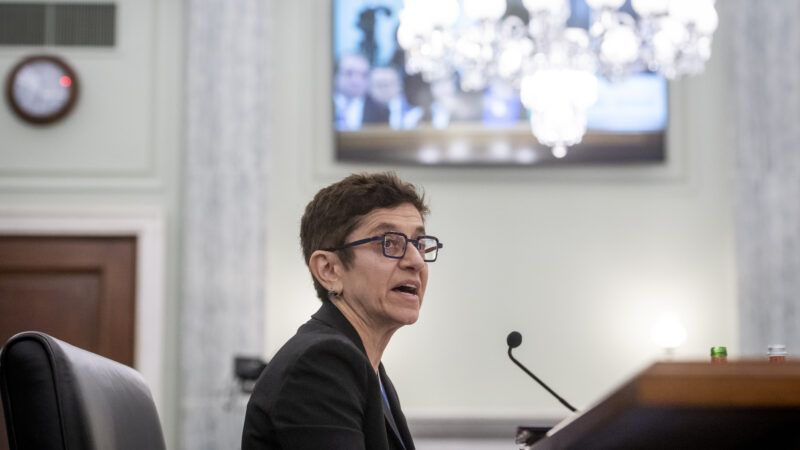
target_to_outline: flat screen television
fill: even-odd
[[[598,100],[588,112],[588,131],[580,144],[570,147],[566,157],[555,158],[550,148],[541,145],[531,133],[527,111],[520,103],[518,90],[505,83],[490,83],[486,90],[467,92],[461,91],[456,77],[427,84],[421,76],[406,74],[404,52],[397,42],[396,33],[404,0],[333,0],[333,53],[332,86],[333,128],[335,136],[335,160],[346,162],[433,166],[536,166],[587,164],[651,164],[665,162],[665,134],[668,121],[668,89],[666,79],[655,73],[641,72],[613,82],[600,78]],[[589,28],[591,10],[583,0],[571,0],[571,14],[567,26]],[[520,0],[509,0],[507,14],[519,15],[527,23],[527,13]]]

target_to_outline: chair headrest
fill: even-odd
[[[148,388],[140,374],[133,369],[103,357],[76,347],[40,332],[25,332],[12,337],[0,353],[0,383],[11,449],[114,449],[119,450],[164,449],[164,440],[156,409]]]

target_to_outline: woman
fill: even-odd
[[[392,173],[352,175],[321,190],[307,206],[301,222],[301,241],[304,257],[322,306],[275,355],[259,378],[247,408],[242,441],[242,450],[287,449],[365,449],[374,450],[415,449],[395,390],[381,363],[382,355],[396,329],[416,322],[427,285],[428,263],[436,260],[441,245],[437,238],[425,234],[424,219],[429,210],[413,186],[400,180]]]

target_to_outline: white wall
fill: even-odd
[[[163,218],[165,230],[165,257],[162,316],[167,324],[165,339],[157,344],[163,347],[163,361],[157,362],[162,371],[159,406],[169,448],[174,448],[177,341],[177,270],[179,209],[181,122],[182,19],[181,2],[177,0],[117,0],[117,44],[114,48],[22,47],[0,47],[0,73],[4,76],[23,56],[42,53],[57,54],[70,63],[77,72],[81,91],[76,108],[64,121],[49,127],[34,127],[17,120],[5,104],[0,109],[0,210],[6,219],[23,215],[85,217],[88,224],[103,223],[106,218]]]
[[[406,414],[413,419],[444,417],[507,418],[514,420],[550,420],[565,416],[564,409],[511,364],[506,355],[505,336],[512,329],[524,333],[524,343],[515,354],[578,408],[584,408],[660,355],[649,334],[653,323],[662,313],[677,313],[688,330],[688,339],[676,357],[704,359],[710,345],[734,345],[737,341],[729,157],[725,147],[725,64],[717,53],[704,75],[672,85],[669,162],[661,166],[515,170],[399,169],[400,176],[424,186],[433,209],[426,229],[443,239],[446,248],[433,266],[420,322],[395,334],[384,361],[400,392]],[[274,77],[279,88],[274,97],[270,162],[267,283],[265,342],[270,356],[318,306],[300,251],[298,233],[303,207],[319,188],[354,171],[383,169],[375,166],[342,166],[333,164],[329,98],[329,10],[313,0],[276,2],[276,31]]]

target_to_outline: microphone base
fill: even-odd
[[[533,444],[542,439],[543,439],[552,427],[538,427],[518,426],[515,442],[520,450],[525,450],[530,448]]]

